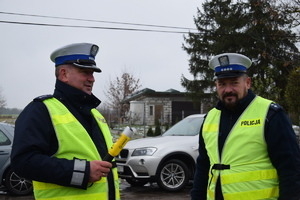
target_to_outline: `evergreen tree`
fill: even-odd
[[[169,124],[168,122],[165,126],[165,132],[170,128],[169,125]]]
[[[153,137],[154,135],[153,131],[151,126],[150,126],[147,132],[147,136],[149,137]]]
[[[156,119],[155,126],[156,124],[155,129],[154,136],[158,136],[161,135],[161,131],[160,124],[158,119]]]
[[[300,106],[299,102],[300,94],[300,68],[298,68],[290,73],[286,90],[286,94],[285,92],[287,102],[291,111],[291,113],[295,114],[296,118],[294,121],[295,121],[295,124],[300,125]]]
[[[181,82],[182,86],[186,88],[188,94],[194,101],[205,98],[209,101],[216,100],[214,88],[213,75],[214,71],[208,67],[208,62],[212,56],[222,53],[231,52],[244,54],[252,59],[253,65],[249,69],[248,73],[253,80],[252,88],[257,94],[275,101],[285,106],[285,102],[282,98],[284,95],[288,74],[295,66],[294,61],[299,57],[299,51],[295,45],[296,41],[295,35],[290,28],[290,22],[287,17],[277,11],[274,1],[258,0],[250,0],[246,2],[239,0],[235,1],[227,0],[213,0],[203,3],[203,10],[198,10],[197,17],[193,18],[199,33],[190,33],[184,39],[186,43],[182,47],[190,55],[189,64],[189,70],[195,79],[189,80],[182,75]]]

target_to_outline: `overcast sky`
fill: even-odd
[[[22,109],[35,97],[45,94],[53,94],[55,80],[54,71],[54,64],[50,59],[50,55],[55,49],[68,44],[80,42],[87,42],[96,44],[101,48],[96,58],[97,66],[102,69],[102,73],[95,73],[95,82],[93,92],[101,101],[107,100],[103,92],[107,90],[109,80],[121,75],[125,68],[141,80],[142,88],[148,88],[158,91],[165,91],[171,88],[181,91],[185,91],[180,82],[181,75],[191,78],[192,77],[188,70],[188,54],[182,50],[183,38],[184,33],[168,33],[144,31],[114,30],[91,28],[62,27],[27,25],[6,23],[2,21],[49,24],[97,27],[104,27],[182,32],[188,32],[188,29],[175,29],[159,27],[130,25],[126,23],[190,28],[192,32],[195,27],[193,19],[197,12],[197,8],[201,8],[202,0],[110,0],[111,1],[97,0],[82,1],[76,0],[0,0],[0,25],[1,35],[0,39],[1,59],[0,87],[7,104],[6,108],[18,108]],[[65,18],[105,21],[99,22],[76,20],[70,20]],[[25,15],[37,15],[45,17],[34,17]],[[113,23],[106,22],[120,22],[125,24]],[[16,14],[2,14],[4,12]],[[50,18],[45,16],[57,17]]]

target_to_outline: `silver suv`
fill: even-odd
[[[168,130],[161,136],[138,139],[129,141],[116,159],[119,177],[126,180],[129,183],[134,186],[140,186],[150,182],[157,182],[158,185],[165,190],[170,191],[177,191],[183,189],[193,177],[195,169],[195,165],[198,154],[198,136],[205,114],[195,114],[187,117],[176,124]]]
[[[12,170],[10,166],[10,156],[12,147],[12,143],[14,134],[14,126],[7,123],[0,122],[0,185],[1,190],[3,189],[14,195],[22,196],[23,195],[28,195],[32,194],[33,190],[32,181],[19,176],[15,173]]]

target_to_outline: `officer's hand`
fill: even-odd
[[[90,175],[89,182],[95,182],[99,180],[103,177],[106,177],[112,167],[112,165],[111,163],[106,161],[102,161],[94,160],[95,161],[90,161]]]

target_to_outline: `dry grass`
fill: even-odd
[[[17,116],[0,116],[0,122],[8,123],[14,125],[17,118]]]

